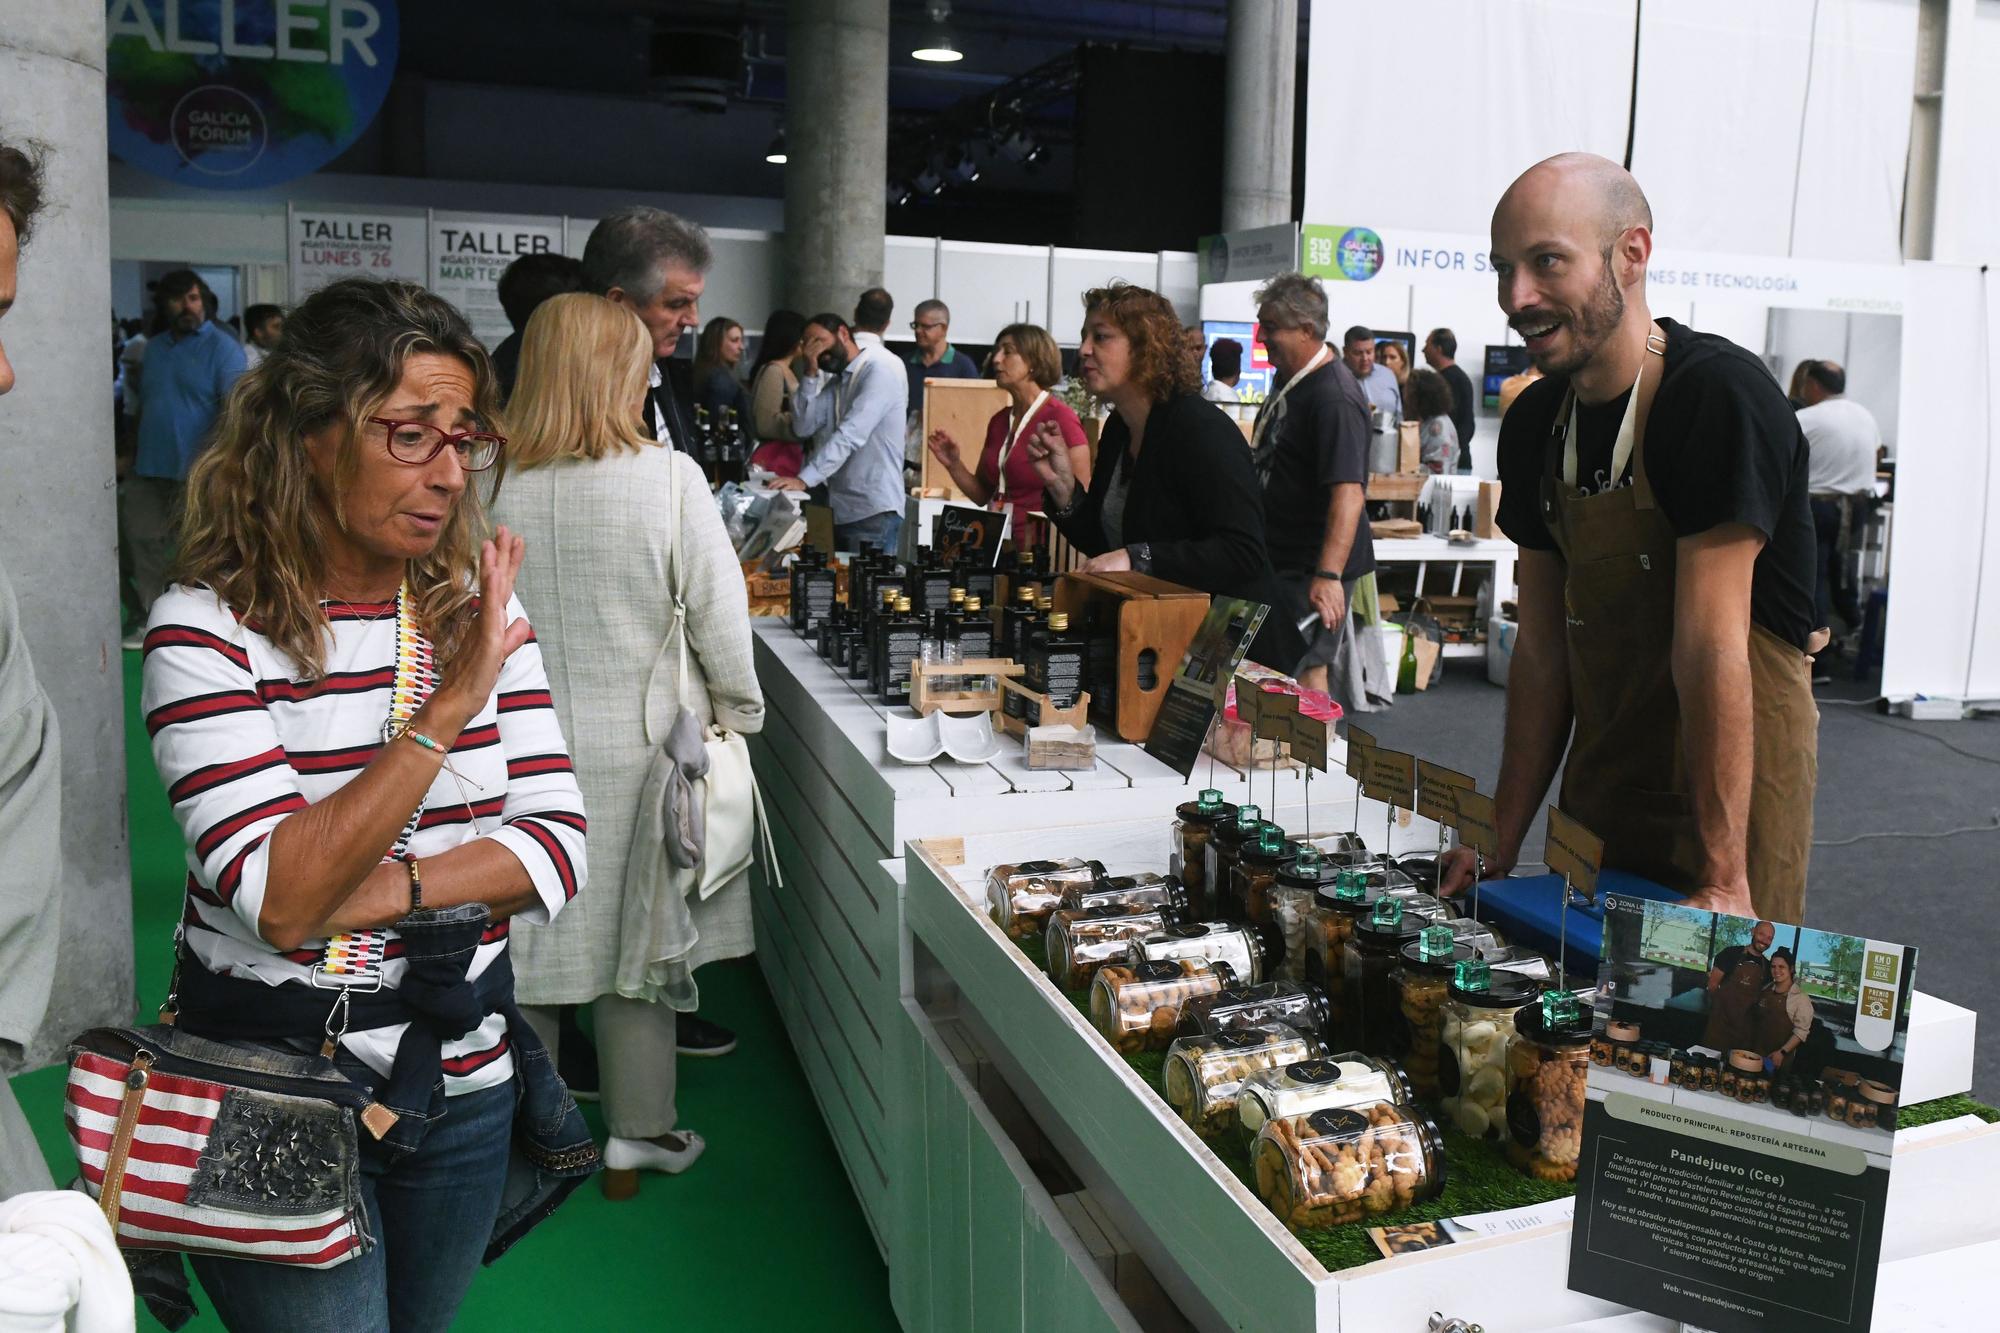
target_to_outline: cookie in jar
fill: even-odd
[[[1235,818],[1218,822],[1211,832],[1205,849],[1204,874],[1210,914],[1223,917],[1230,917],[1230,888],[1234,869],[1243,846],[1256,840],[1264,826],[1260,805],[1246,803],[1237,807]]]
[[[1231,877],[1223,913],[1225,917],[1262,925],[1274,924],[1270,895],[1280,869],[1298,850],[1277,825],[1267,823],[1256,838],[1241,846]]]
[[[1064,890],[1074,884],[1090,885],[1104,876],[1101,862],[1071,858],[1063,860],[1042,860],[994,866],[989,872],[986,883],[989,914],[1002,931],[1015,940],[1034,939],[1044,931],[1049,915],[1059,907]]]
[[[1441,1137],[1435,1124],[1415,1108],[1383,1102],[1364,1107],[1329,1109],[1266,1121],[1252,1149],[1254,1187],[1271,1211],[1294,1232],[1386,1217],[1438,1196],[1444,1188],[1446,1167]]]
[[[1216,993],[1234,980],[1234,971],[1225,964],[1196,958],[1144,960],[1105,964],[1099,968],[1090,990],[1089,1011],[1094,1028],[1116,1049],[1127,1054],[1166,1049],[1176,1036],[1182,1009],[1190,1000]]]
[[[1170,920],[1159,911],[1141,906],[1107,904],[1079,911],[1060,909],[1051,913],[1045,937],[1045,954],[1049,978],[1060,990],[1071,991],[1087,988],[1100,965],[1125,955],[1132,941],[1142,940],[1165,929]]]
[[[1247,1153],[1266,1121],[1328,1108],[1365,1106],[1378,1102],[1413,1104],[1414,1096],[1405,1073],[1393,1062],[1355,1052],[1345,1052],[1257,1072],[1246,1079],[1237,1097],[1237,1121],[1241,1145]]]
[[[1301,1062],[1326,1053],[1320,1041],[1280,1022],[1238,1030],[1176,1039],[1169,1047],[1162,1072],[1162,1090],[1166,1101],[1189,1127],[1206,1140],[1218,1139],[1236,1127],[1236,1099],[1245,1079],[1258,1072]]]
[[[1305,980],[1306,945],[1310,919],[1322,892],[1336,886],[1341,868],[1309,843],[1297,849],[1295,855],[1279,867],[1275,880],[1268,890],[1269,917],[1284,939],[1286,955],[1281,974],[1290,980]]]
[[[1451,929],[1442,923],[1425,926],[1416,939],[1402,945],[1401,956],[1390,974],[1401,1024],[1393,1033],[1388,1053],[1406,1070],[1420,1102],[1434,1103],[1439,1096],[1443,1011],[1456,965],[1476,959],[1473,946],[1455,942]]]
[[[1516,1033],[1508,1048],[1507,1156],[1518,1169],[1538,1179],[1556,1181],[1574,1180],[1580,1155],[1592,1024],[1589,1016],[1569,992],[1550,992],[1515,1014]]]
[[[1532,979],[1473,960],[1457,965],[1447,992],[1440,1032],[1441,1044],[1439,1060],[1440,1110],[1444,1119],[1469,1137],[1500,1143],[1507,1135],[1507,1052],[1515,1033],[1515,1012],[1538,996],[1540,988]]]
[[[1236,820],[1237,807],[1224,799],[1220,790],[1210,788],[1201,790],[1196,801],[1183,803],[1177,809],[1170,836],[1170,866],[1186,886],[1195,916],[1213,915],[1214,909],[1206,876],[1207,845],[1218,825]]]

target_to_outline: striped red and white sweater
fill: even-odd
[[[183,925],[194,964],[271,984],[306,985],[324,941],[283,953],[261,938],[258,923],[265,896],[270,835],[282,820],[337,790],[365,767],[380,746],[394,681],[394,603],[328,606],[333,635],[322,680],[299,682],[294,663],[205,589],[177,585],[154,603],[145,640],[143,703],[154,760],[189,848]],[[582,888],[586,874],[584,809],[533,636],[504,662],[495,693],[462,732],[449,757],[458,777],[440,770],[408,849],[416,858],[431,857],[478,838],[490,838],[512,851],[527,869],[541,903],[514,919],[544,925]],[[448,1096],[505,1083],[514,1071],[503,1018],[497,1014],[441,1052]],[[379,1073],[388,1073],[404,1026],[349,1033],[343,1045]],[[506,950],[509,920],[489,927],[470,967],[475,978]],[[401,982],[400,943],[391,931],[383,980],[391,989]],[[511,615],[524,616],[518,600],[509,600]]]

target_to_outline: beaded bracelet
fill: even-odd
[[[431,751],[440,755],[448,755],[447,748],[428,736],[414,730],[406,725],[396,733],[399,737],[408,739]]]

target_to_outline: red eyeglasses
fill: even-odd
[[[431,462],[447,445],[455,448],[461,468],[469,472],[485,471],[497,462],[506,443],[505,437],[481,430],[449,432],[429,423],[372,417],[368,421],[387,428],[389,451],[397,461],[416,467]]]

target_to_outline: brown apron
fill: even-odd
[[[1702,1040],[1703,1045],[1725,1052],[1731,1049],[1750,1049],[1756,1028],[1755,1015],[1769,974],[1763,961],[1746,952],[1724,977],[1709,998],[1708,1020]],[[1762,1054],[1771,1048],[1758,1048]]]
[[[1568,663],[1575,721],[1562,787],[1562,808],[1604,839],[1604,865],[1648,878],[1684,894],[1699,888],[1703,861],[1680,734],[1680,710],[1672,675],[1677,535],[1655,501],[1645,467],[1645,420],[1664,371],[1664,334],[1656,323],[1633,401],[1632,484],[1587,496],[1563,478],[1563,448],[1574,398],[1567,393],[1550,438],[1542,491],[1544,519],[1565,560]],[[1757,913],[1764,919],[1797,924],[1802,918],[1817,772],[1817,713],[1807,655],[1753,622],[1748,646],[1753,695],[1754,758],[1747,841],[1748,882]]]
[[[1777,1051],[1791,1040],[1794,1031],[1792,1019],[1786,1007],[1785,996],[1774,990],[1767,989],[1762,992],[1750,1014],[1751,1048],[1767,1056]]]

